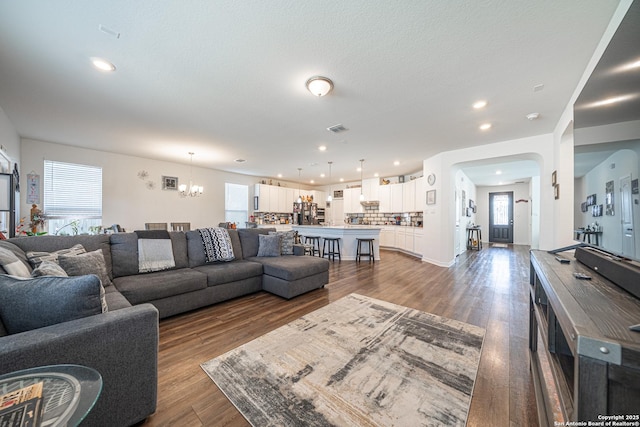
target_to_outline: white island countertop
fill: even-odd
[[[337,225],[333,226],[311,225],[293,225],[292,229],[298,232],[300,236],[317,236],[321,237],[321,250],[324,243],[324,237],[340,238],[340,251],[342,260],[355,260],[357,249],[357,238],[370,238],[374,239],[374,256],[375,260],[380,260],[380,255],[379,248],[381,227],[376,226],[358,225]],[[366,252],[369,248],[363,244],[362,250]],[[365,256],[364,260],[368,259]]]

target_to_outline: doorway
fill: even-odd
[[[635,243],[633,217],[633,207],[631,181],[631,176],[629,175],[620,178],[621,204],[621,218],[623,242],[622,247],[622,255],[634,258],[636,257],[635,248]]]
[[[513,243],[513,192],[497,192],[493,193],[489,193],[489,242],[502,243]]]

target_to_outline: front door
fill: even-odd
[[[504,243],[513,243],[513,192],[499,192],[495,193],[489,193],[489,242]]]
[[[633,217],[633,208],[631,184],[631,176],[629,175],[620,178],[621,204],[621,217],[623,241],[622,248],[622,254],[629,257],[635,258],[635,243]]]

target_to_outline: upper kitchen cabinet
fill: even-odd
[[[380,203],[379,206],[379,211],[385,213],[392,212],[391,207],[391,185],[380,185],[378,189],[378,199]]]
[[[343,210],[345,214],[352,213],[362,213],[362,205],[360,204],[360,200],[361,188],[349,188],[343,190],[343,200],[344,206]]]
[[[326,208],[326,200],[327,196],[326,192],[317,190],[312,190],[311,193],[313,196],[313,202],[316,203],[318,208]]]
[[[403,184],[402,185],[403,194],[402,211],[405,212],[412,212],[416,210],[415,208],[416,202],[415,197],[416,193],[415,188],[416,190],[415,180],[412,180]]]
[[[391,195],[390,212],[395,213],[400,213],[405,211],[403,207],[403,188],[404,184],[389,184]]]
[[[373,178],[371,179],[367,179],[363,180],[362,185],[362,192],[366,201],[379,201],[379,187],[380,187],[378,178]]]

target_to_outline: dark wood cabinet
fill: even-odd
[[[640,333],[629,330],[629,326],[640,323],[640,300],[581,264],[567,254],[561,255],[571,263],[561,263],[556,260],[556,256],[542,251],[531,251],[529,348],[531,357],[531,369],[534,381],[540,424],[552,426],[571,421],[597,422],[606,420],[603,416],[620,416],[619,421],[640,422]],[[581,280],[574,277],[574,273],[582,273],[591,276],[591,280]]]

